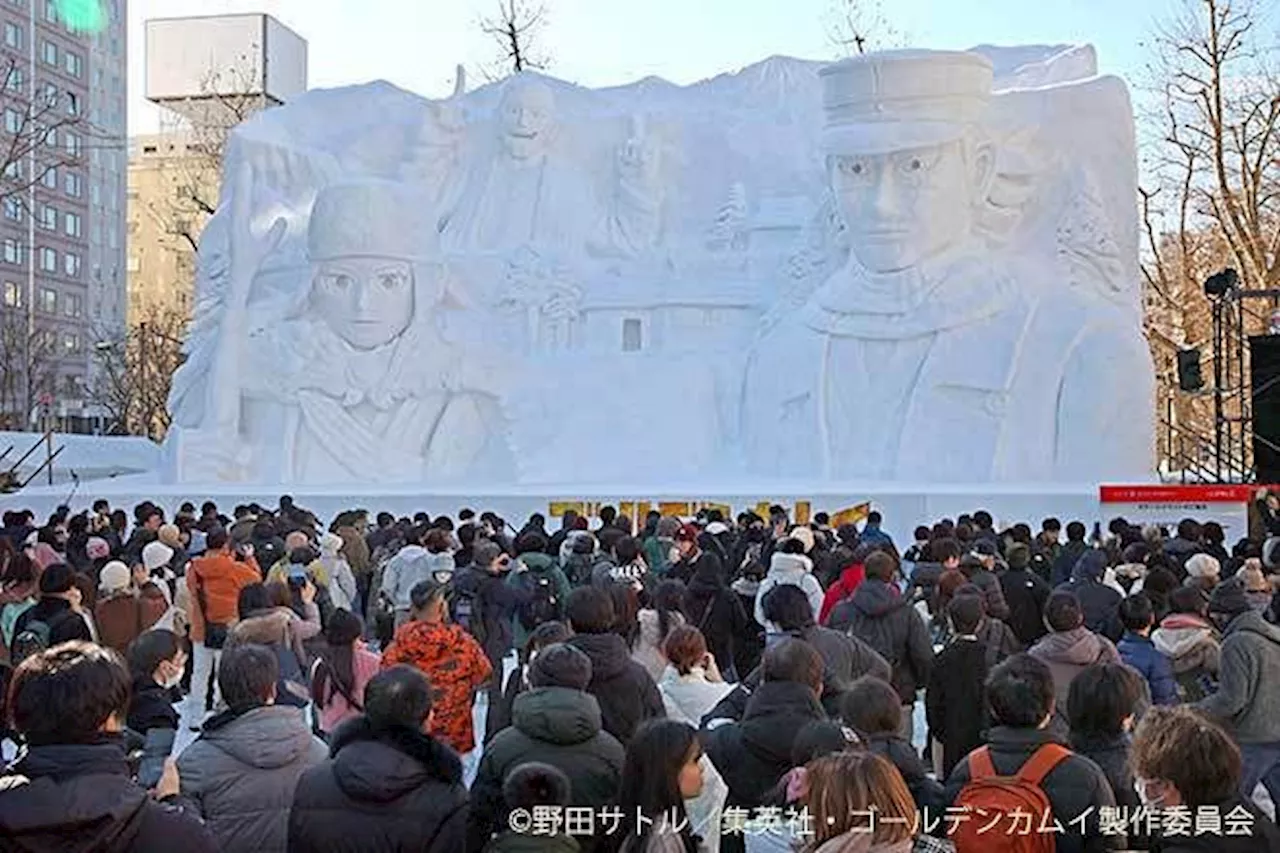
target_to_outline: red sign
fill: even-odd
[[[38,401],[41,406],[50,406],[53,402],[53,397],[51,393],[47,392],[43,392],[39,397]]]
[[[1100,502],[1104,504],[1111,503],[1169,502],[1190,503],[1249,503],[1260,486],[1254,485],[1226,484],[1202,484],[1180,485],[1149,484],[1132,486],[1104,485],[1100,487]]]

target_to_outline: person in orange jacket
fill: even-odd
[[[226,530],[218,527],[207,535],[207,554],[193,560],[185,578],[189,593],[188,614],[193,660],[191,690],[187,700],[186,718],[190,729],[198,730],[208,709],[210,680],[214,682],[214,707],[221,701],[216,682],[216,673],[221,651],[231,627],[238,619],[238,597],[242,588],[262,581],[261,572],[252,553],[237,554]]]

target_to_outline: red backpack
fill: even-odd
[[[954,807],[965,810],[964,817],[950,836],[958,853],[1056,853],[1056,839],[1051,804],[1041,786],[1043,779],[1061,762],[1073,754],[1065,747],[1055,744],[1044,744],[1024,763],[1015,776],[1000,776],[995,769],[988,747],[979,748],[968,756],[970,779],[957,796]]]

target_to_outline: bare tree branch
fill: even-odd
[[[482,18],[480,22],[481,31],[490,37],[495,42],[500,57],[496,66],[484,69],[484,75],[492,80],[528,70],[543,70],[549,66],[551,58],[537,50],[537,37],[547,24],[547,11],[544,5],[531,3],[526,0],[497,0],[497,11],[494,16]]]

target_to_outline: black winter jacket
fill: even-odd
[[[1056,820],[1062,823],[1066,832],[1055,835],[1057,853],[1101,853],[1105,851],[1126,849],[1125,836],[1101,835],[1099,820],[1101,808],[1115,806],[1115,798],[1105,774],[1094,762],[1082,756],[1072,755],[1057,766],[1044,778],[1042,788],[1051,805]],[[989,731],[988,745],[997,774],[1013,776],[1041,745],[1053,741],[1053,736],[1046,730],[1015,729],[997,726]],[[946,783],[946,799],[952,805],[961,790],[970,780],[969,761],[967,756],[955,768]],[[1087,813],[1083,835],[1078,824],[1068,827],[1068,822]]]
[[[1043,620],[1044,606],[1051,591],[1048,584],[1038,575],[1028,569],[1006,571],[998,577],[1011,614],[1006,622],[1023,645],[1029,648],[1048,631]]]
[[[989,726],[985,688],[988,658],[985,646],[979,640],[956,638],[936,657],[925,695],[926,715],[931,737],[939,741],[943,746],[942,778],[946,778],[957,764],[970,752],[984,743],[983,735]]]
[[[665,707],[660,693],[654,681],[644,667],[633,661],[625,641],[616,634],[577,634],[567,642],[586,654],[592,661],[592,680],[586,690],[598,700],[604,730],[613,736],[625,747],[640,724],[646,720],[665,717]]]
[[[796,736],[810,722],[827,719],[822,707],[810,687],[796,683],[775,681],[764,683],[750,696],[743,719],[739,722],[720,725],[707,731],[704,739],[705,751],[728,787],[726,806],[738,806],[750,809],[762,805],[765,797],[792,766],[792,749]]]
[[[18,617],[14,625],[13,637],[17,637],[33,621],[43,622],[50,627],[49,647],[75,640],[92,641],[92,635],[84,618],[72,610],[69,602],[63,598],[43,597]]]
[[[625,754],[622,744],[602,729],[599,705],[592,695],[569,687],[530,688],[517,697],[514,704],[512,726],[498,733],[486,747],[470,792],[471,803],[467,850],[480,851],[494,833],[507,829],[507,815],[502,792],[503,782],[512,769],[525,762],[540,762],[555,766],[567,775],[571,785],[570,805],[597,810],[609,803],[616,795],[621,781]]]
[[[161,804],[130,779],[122,739],[105,736],[94,744],[34,746],[0,778],[0,850],[27,853],[88,853],[168,853],[178,849],[186,853],[215,853],[217,847],[201,821],[176,806]]]
[[[909,742],[895,735],[882,734],[862,737],[869,752],[879,755],[890,761],[900,772],[918,808],[923,814],[926,809],[934,813],[944,813],[947,802],[942,784],[929,776],[925,764]]]
[[[729,672],[735,663],[735,650],[740,639],[756,629],[754,620],[743,607],[739,597],[719,581],[702,575],[695,575],[689,583],[684,602],[684,611],[690,624],[699,628],[704,635],[708,649],[715,658],[718,668],[723,672]]]
[[[889,585],[879,580],[868,578],[855,590],[854,594],[837,606],[830,615],[829,626],[836,630],[847,629],[849,633],[865,642],[889,662],[892,668],[892,682],[904,705],[914,704],[916,691],[927,683],[933,660],[933,652],[927,627],[911,605],[911,601]]]
[[[450,748],[434,738],[406,728],[377,730],[361,715],[342,724],[332,734],[331,759],[305,772],[299,781],[289,818],[289,853],[398,853],[415,850],[419,853],[454,853],[465,848],[468,804],[460,759]]]

